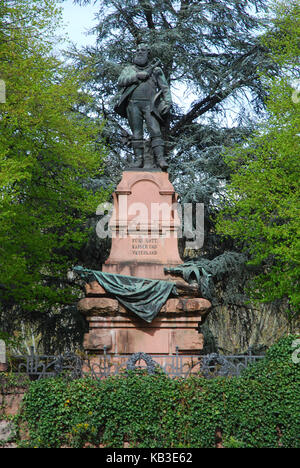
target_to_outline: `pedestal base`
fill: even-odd
[[[174,354],[177,348],[182,354],[199,352],[203,347],[203,336],[197,332],[198,327],[203,321],[211,306],[210,302],[201,298],[191,298],[169,299],[163,307],[156,318],[149,324],[128,311],[116,299],[91,297],[80,300],[79,309],[86,317],[89,324],[89,330],[84,339],[84,349],[89,353],[103,353],[104,349],[113,354],[130,354],[142,352],[152,355],[165,355]]]

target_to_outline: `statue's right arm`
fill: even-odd
[[[129,86],[135,83],[138,83],[137,73],[133,67],[127,66],[122,72],[118,80],[118,85],[120,88]]]

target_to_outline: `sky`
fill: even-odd
[[[91,28],[97,24],[97,23],[94,17],[99,10],[99,6],[98,1],[95,6],[93,1],[89,4],[82,6],[75,4],[74,6],[73,0],[64,0],[61,4],[63,11],[63,18],[65,25],[64,31],[68,34],[70,40],[78,46],[82,46],[91,45],[95,44],[95,36],[86,34]]]

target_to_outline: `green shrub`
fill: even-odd
[[[292,342],[296,337],[288,336],[270,348],[264,360],[246,369],[240,378],[218,378],[210,380],[194,376],[187,379],[171,379],[161,373],[150,375],[143,372],[134,372],[99,381],[88,378],[71,381],[63,379],[45,379],[31,383],[30,388],[25,397],[23,411],[21,417],[28,424],[30,440],[25,444],[29,447],[48,447],[52,448],[64,446],[82,447],[88,444],[93,446],[122,447],[124,442],[128,442],[130,447],[164,448],[181,447],[216,447],[215,433],[218,428],[222,431],[224,446],[240,448],[263,447],[299,447],[300,419],[299,403],[300,399],[300,365],[292,362]]]

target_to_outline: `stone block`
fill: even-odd
[[[13,423],[9,421],[3,420],[1,421],[0,422],[0,441],[3,442],[7,442],[13,436],[15,431]]]
[[[1,363],[0,361],[0,372],[6,372],[8,368],[8,365],[5,363]]]
[[[170,298],[162,308],[160,312],[163,313],[184,313],[182,314],[191,313],[207,313],[207,312],[211,306],[210,302],[208,300],[201,298]]]
[[[133,315],[125,315],[107,316],[90,316],[87,318],[89,322],[89,333],[85,335],[84,348],[88,351],[93,351],[96,353],[102,353],[105,344],[107,351],[113,354],[130,354],[138,352],[144,352],[150,354],[160,354],[165,355],[175,353],[177,347],[182,351],[187,352],[198,351],[202,349],[203,343],[203,336],[197,332],[198,325],[202,320],[202,316],[195,314],[191,316],[176,316],[160,315],[154,319],[150,324]]]
[[[119,302],[115,299],[101,297],[91,298],[88,297],[81,300],[78,304],[78,308],[81,313],[85,315],[102,314],[108,314],[113,315],[118,313],[119,309]]]
[[[92,329],[89,333],[84,334],[84,340],[83,345],[85,350],[103,351],[105,346],[108,351],[112,349],[112,339],[113,331],[109,330],[97,329]]]
[[[193,351],[197,351],[203,348],[204,341],[203,334],[196,333],[195,329],[179,329],[171,331],[171,344],[170,348],[174,354],[177,346],[180,352],[186,352],[190,353]]]
[[[24,397],[25,390],[19,390],[19,391],[4,393],[5,394],[0,394],[0,415],[2,414],[6,416],[15,416],[19,411],[22,401]]]
[[[85,290],[86,296],[100,295],[101,296],[106,294],[106,292],[104,288],[96,281],[94,281],[85,285]]]
[[[128,314],[126,308],[115,299],[100,297],[89,297],[81,300],[78,305],[78,308],[81,313],[87,316],[107,315],[112,316],[123,314]],[[172,298],[167,300],[167,301],[161,309],[158,315],[165,314],[183,314],[184,317],[187,314],[206,315],[211,306],[210,302],[208,300],[201,298]]]

